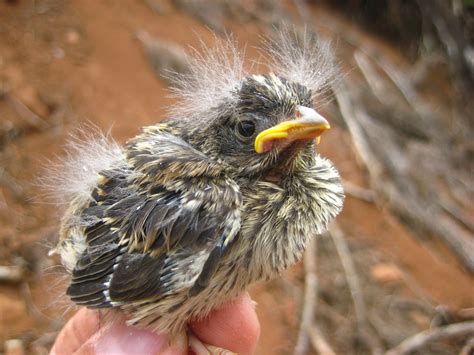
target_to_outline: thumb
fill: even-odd
[[[82,307],[69,321],[60,333],[50,353],[51,355],[88,354],[92,355],[97,354],[153,354],[160,353],[170,355],[180,355],[187,354],[187,340],[184,332],[180,337],[176,337],[171,345],[167,336],[158,334],[150,331],[126,325],[124,317],[117,316],[113,321],[107,322],[101,322],[99,313]]]
[[[157,353],[169,355],[183,355],[187,354],[187,340],[185,332],[175,338],[171,345],[169,339],[166,335],[161,335],[147,330],[129,326],[122,322],[114,322],[101,329],[99,333],[90,338],[78,351],[76,354],[84,355],[113,354],[119,355],[124,354],[155,354]]]

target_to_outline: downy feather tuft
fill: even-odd
[[[227,112],[231,112],[237,103],[236,95],[245,77],[251,74],[245,69],[243,54],[237,47],[234,39],[229,36],[223,40],[216,37],[214,47],[208,48],[201,42],[202,51],[192,48],[193,55],[188,57],[189,68],[187,73],[170,73],[168,79],[174,84],[171,90],[171,96],[175,99],[175,103],[168,110],[169,117],[180,119],[203,120],[212,120]],[[313,99],[318,106],[322,104],[325,95],[335,80],[338,72],[330,42],[305,29],[301,30],[289,27],[277,31],[274,39],[264,40],[263,51],[269,59],[268,70],[291,81],[305,86],[311,90]]]
[[[202,51],[192,48],[193,55],[188,58],[189,64],[188,73],[180,74],[175,72],[170,79],[174,85],[171,89],[171,95],[175,100],[175,104],[169,108],[168,113],[173,118],[198,120],[202,119],[206,120],[215,118],[224,111],[231,110],[236,103],[233,96],[247,74],[244,68],[243,55],[237,47],[233,38],[229,36],[224,40],[215,39],[215,44],[213,48],[208,48],[201,42]]]
[[[264,50],[270,62],[269,66],[272,71],[292,82],[298,83],[306,87],[311,90],[313,101],[320,101],[325,95],[335,81],[338,75],[338,70],[330,41],[324,39],[307,29],[299,30],[290,27],[277,31],[274,39],[264,40]],[[322,102],[314,102],[319,105]]]
[[[88,124],[77,129],[70,134],[70,138],[65,147],[65,155],[59,162],[49,163],[43,178],[41,178],[40,183],[46,192],[46,200],[59,205],[68,205],[73,199],[78,198],[86,200],[91,198],[91,192],[96,185],[99,172],[107,168],[118,164],[124,160],[122,149],[113,139],[108,132],[104,134],[99,128],[91,124]]]

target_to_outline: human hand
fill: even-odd
[[[74,354],[78,355],[107,354],[152,354],[181,355],[188,354],[188,341],[184,336],[180,337],[169,346],[168,336],[126,325],[123,321],[112,322],[108,323],[101,322],[98,312],[89,309],[83,308],[72,317],[59,334],[51,351],[51,355]],[[255,349],[260,331],[260,326],[255,312],[253,303],[249,296],[245,294],[234,301],[212,312],[206,319],[199,321],[194,321],[189,324],[190,328],[196,337],[202,342],[240,354],[252,354]],[[199,348],[195,348],[191,340],[190,345],[192,351],[198,355],[202,353]]]

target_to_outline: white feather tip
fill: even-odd
[[[193,55],[189,57],[189,67],[187,73],[173,75],[174,88],[170,89],[176,102],[169,110],[168,114],[172,117],[183,119],[213,119],[212,114],[219,115],[222,111],[231,109],[235,104],[236,93],[240,87],[245,77],[250,75],[249,71],[245,69],[243,54],[238,48],[233,37],[228,36],[224,39],[215,38],[215,45],[211,48],[204,46],[201,41],[201,51],[193,49]],[[268,59],[268,70],[288,80],[305,86],[312,91],[313,100],[320,99],[335,80],[338,72],[330,42],[305,29],[301,30],[294,28],[284,28],[277,31],[273,39],[267,39],[263,41],[263,51]]]
[[[327,91],[336,80],[338,75],[338,69],[332,49],[331,42],[306,29],[299,30],[290,26],[276,32],[274,38],[268,40],[264,40],[264,52],[269,60],[269,66],[272,71],[292,82],[298,83],[310,89],[314,100],[327,93]]]
[[[40,179],[40,183],[42,187],[46,192],[45,198],[46,202],[52,202],[59,205],[66,205],[73,199],[78,197],[86,199],[90,198],[91,191],[97,183],[98,173],[106,168],[116,165],[123,160],[123,152],[119,145],[111,138],[109,133],[105,134],[98,128],[90,124],[77,129],[70,134],[70,138],[65,148],[65,152],[64,157],[57,162],[49,162],[46,167],[46,171]]]

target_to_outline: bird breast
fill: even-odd
[[[302,166],[284,177],[278,185],[272,182],[258,180],[241,189],[243,197],[243,209],[240,233],[236,241],[237,245],[234,249],[239,255],[243,269],[247,270],[249,283],[264,279],[269,279],[301,259],[307,243],[310,238],[325,231],[329,223],[342,210],[343,200],[343,191],[339,175],[331,162],[316,155],[310,165]]]

